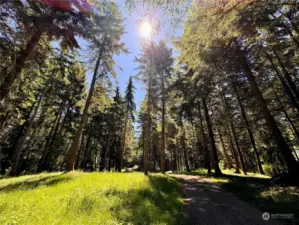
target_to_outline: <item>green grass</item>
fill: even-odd
[[[275,214],[294,214],[296,220],[285,220],[291,224],[299,223],[299,187],[283,187],[275,186],[271,185],[269,176],[252,173],[248,173],[248,175],[240,174],[236,174],[231,170],[222,170],[224,176],[220,177],[208,176],[207,171],[208,170],[201,169],[195,170],[187,174],[200,176],[207,177],[214,183],[220,186],[227,191],[232,193],[237,196],[243,200],[248,202],[254,205],[259,208],[263,212],[267,212]]]
[[[141,173],[93,173],[74,172],[65,174],[59,173],[46,173],[15,178],[0,179],[0,224],[15,224],[19,225],[46,224],[64,224],[69,225],[76,224],[135,224],[184,224],[185,220],[183,214],[181,193],[179,183],[174,179],[170,177],[157,174],[146,177]]]

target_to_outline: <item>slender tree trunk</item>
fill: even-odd
[[[121,172],[121,170],[123,167],[123,157],[125,148],[126,136],[127,129],[128,115],[128,109],[127,109],[125,117],[125,120],[123,132],[122,143],[121,143],[122,145],[120,151],[120,171],[118,172]]]
[[[227,168],[230,170],[231,169],[231,165],[228,154],[227,155],[227,150],[225,146],[223,138],[220,132],[219,133],[219,129],[217,128],[219,136],[223,150],[226,161]]]
[[[233,136],[234,142],[235,140],[236,147],[240,160],[242,169],[245,175],[246,174],[247,174],[246,166],[245,165],[243,156],[242,152],[240,148],[239,142],[236,134],[232,116],[230,111],[228,102],[223,92],[221,92],[222,97],[224,100],[225,107],[227,111],[228,119]]]
[[[294,133],[298,140],[299,142],[299,132],[296,127],[292,120],[288,114],[283,104],[280,99],[275,90],[273,91],[276,98],[276,100],[280,105],[283,112],[291,126],[294,132]]]
[[[227,167],[230,171],[231,168],[231,165],[228,154],[227,153],[227,152],[222,136],[220,132],[220,130],[216,124],[215,126],[217,131],[219,135],[220,140],[223,150],[224,154]],[[215,115],[213,107],[211,108],[212,110],[212,116],[216,117],[215,116]],[[216,121],[216,118],[215,119]]]
[[[166,101],[165,92],[164,74],[162,71],[162,81],[161,79],[162,85],[162,119],[161,123],[162,127],[161,138],[162,138],[161,143],[161,152],[160,156],[161,164],[161,171],[164,175],[165,171],[165,116],[166,112],[165,105]]]
[[[106,167],[106,160],[107,154],[109,150],[110,146],[110,135],[109,137],[108,135],[107,140],[102,150],[101,155],[100,167],[100,171],[103,171]]]
[[[140,167],[141,170],[143,167],[143,171],[144,171],[144,167],[145,151],[145,123],[146,122],[142,121],[142,157]]]
[[[208,174],[211,174],[211,165],[210,161],[211,162],[209,149],[208,147],[206,135],[204,130],[202,114],[201,113],[200,101],[198,101],[198,109],[200,124],[200,128],[202,135],[202,140],[203,140],[205,156],[204,155],[205,160],[205,164],[206,164],[208,170]]]
[[[296,100],[295,97],[290,89],[290,88],[285,81],[282,76],[280,72],[276,66],[271,56],[266,52],[267,57],[276,73],[282,84],[284,91],[288,96],[291,101],[292,104],[297,110],[299,114],[299,105]]]
[[[176,162],[177,166],[177,170],[180,171],[181,171],[181,167],[180,160],[181,158],[179,148],[179,141],[177,137],[175,137],[176,145],[175,143],[176,148],[177,158],[177,164]]]
[[[177,163],[177,146],[175,145],[173,145],[173,170],[176,171],[178,170]]]
[[[229,139],[232,152],[234,160],[235,160],[235,173],[239,174],[240,172],[240,164],[238,156],[236,151],[234,145],[231,133],[229,126],[228,125],[228,129],[227,127],[228,131]]]
[[[14,176],[18,175],[19,162],[21,154],[22,154],[23,148],[26,142],[26,140],[29,134],[35,118],[37,114],[44,97],[46,90],[45,90],[40,97],[38,101],[35,109],[33,114],[30,119],[29,119],[27,128],[23,137],[19,139],[17,144],[16,145],[12,159],[12,168],[9,175]]]
[[[237,100],[241,110],[241,115],[242,113],[243,120],[247,129],[248,134],[252,145],[253,147],[256,158],[257,166],[258,166],[258,170],[260,174],[264,174],[264,173],[260,159],[258,150],[257,149],[253,134],[250,127],[245,110],[244,109],[243,104],[241,100],[240,96],[235,83],[233,82],[232,81],[232,85],[235,93],[237,97]]]
[[[88,118],[87,117],[89,107],[91,103],[92,98],[98,74],[98,70],[100,65],[101,58],[104,51],[105,39],[107,38],[104,38],[100,51],[96,64],[91,84],[86,102],[84,108],[80,123],[77,129],[75,137],[70,148],[70,153],[68,157],[66,171],[70,171],[74,170],[74,166],[77,152],[80,146],[81,138],[83,131],[85,125]]]
[[[146,139],[145,137],[146,142],[144,150],[145,150],[144,155],[144,174],[147,175],[148,175],[149,165],[149,155],[151,147],[151,99],[152,95],[151,91],[152,87],[152,71],[150,71],[149,77],[148,88],[148,92],[147,107],[147,111],[146,128]],[[153,64],[152,63],[152,51],[150,54],[150,64]],[[153,43],[151,43],[152,48],[153,50]],[[151,66],[153,65],[149,65]]]
[[[62,111],[65,104],[66,103],[62,103],[59,108],[58,113],[57,111],[56,117],[54,123],[46,140],[45,146],[43,151],[42,156],[40,160],[37,172],[41,172],[41,171],[49,169],[50,168],[45,168],[49,165],[47,164],[50,157],[51,156],[49,156],[53,146],[54,140],[55,142],[56,135],[58,131],[59,121],[60,123],[61,115]]]
[[[298,102],[299,100],[299,91],[296,86],[291,77],[291,76],[285,67],[280,57],[274,49],[273,52],[280,66],[281,67],[285,77],[291,89],[295,95],[297,100]]]
[[[246,166],[245,165],[243,156],[239,143],[235,129],[233,122],[231,122],[231,129],[233,136],[233,137],[235,141],[236,147],[240,160],[242,169],[245,175],[247,174]]]
[[[91,127],[88,131],[86,143],[86,147],[83,154],[83,160],[82,158],[81,168],[85,170],[87,169],[87,164],[89,152],[91,143],[91,136],[90,134],[92,129]]]
[[[215,175],[218,176],[222,175],[222,173],[219,167],[218,163],[219,163],[217,151],[215,143],[214,136],[212,128],[212,124],[211,123],[209,114],[207,106],[206,99],[207,98],[203,97],[202,100],[204,108],[205,115],[210,139],[212,153],[213,165],[215,171]]]
[[[253,93],[259,104],[266,120],[267,125],[270,132],[271,132],[274,139],[280,152],[281,153],[288,168],[288,172],[295,177],[299,170],[299,166],[294,157],[289,147],[285,141],[280,130],[279,129],[276,122],[271,114],[266,102],[262,95],[262,94],[257,84],[254,76],[247,62],[247,61],[244,50],[241,50],[239,47],[238,51],[239,55],[239,59],[242,66],[245,74],[248,80]]]
[[[181,137],[181,143],[183,150],[183,155],[186,168],[186,171],[189,172],[190,172],[190,169],[188,159],[188,155],[186,147],[185,138],[185,132],[184,125],[181,123],[182,132]]]
[[[82,134],[81,147],[80,145],[79,151],[76,158],[75,163],[75,169],[79,169],[77,168],[85,169],[82,166],[84,158],[83,160],[82,158],[81,165],[80,167],[80,157],[82,154],[82,152],[84,148],[84,142],[87,142],[85,141],[86,135]],[[84,152],[85,153],[86,149]],[[84,155],[85,158],[85,154]]]
[[[25,48],[16,54],[17,56],[15,63],[14,70],[11,75],[7,76],[4,80],[0,87],[0,102],[6,100],[10,91],[10,89],[14,82],[20,75],[24,67],[26,59],[27,59],[37,45],[41,37],[44,32],[44,28],[38,27],[37,28],[33,33]]]

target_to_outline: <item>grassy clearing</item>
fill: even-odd
[[[16,224],[20,225],[45,224],[65,224],[69,225],[76,224],[150,224],[184,224],[184,219],[182,207],[182,200],[180,192],[180,185],[175,179],[165,176],[157,174],[146,177],[141,173],[93,173],[74,172],[66,174],[56,173],[46,173],[15,178],[0,179],[0,224]]]
[[[208,176],[207,171],[202,169],[196,170],[187,174],[202,176],[210,178],[212,182],[219,185],[224,189],[232,193],[242,199],[256,206],[263,212],[267,212],[275,214],[294,214],[295,218],[294,220],[286,220],[287,223],[294,224],[299,223],[299,187],[286,187],[272,186],[270,183],[270,177],[268,176],[257,174],[252,173],[248,173],[248,175],[240,174],[236,174],[229,170],[222,170],[224,175],[222,177],[218,177]]]

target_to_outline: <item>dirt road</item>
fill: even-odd
[[[263,220],[262,216],[263,212],[261,212],[253,206],[239,199],[234,195],[223,190],[218,186],[212,183],[207,179],[196,176],[182,175],[174,175],[182,184],[185,207],[184,212],[188,219],[188,224],[193,225],[265,225],[276,225],[281,224],[276,221],[270,220]]]

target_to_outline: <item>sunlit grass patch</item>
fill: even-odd
[[[93,173],[73,172],[68,174],[56,173],[42,174],[5,179],[0,180],[0,224],[29,224],[104,224],[184,224],[184,219],[182,209],[182,199],[180,193],[180,186],[178,182],[172,178],[161,175],[153,175],[146,177],[140,173]]]

